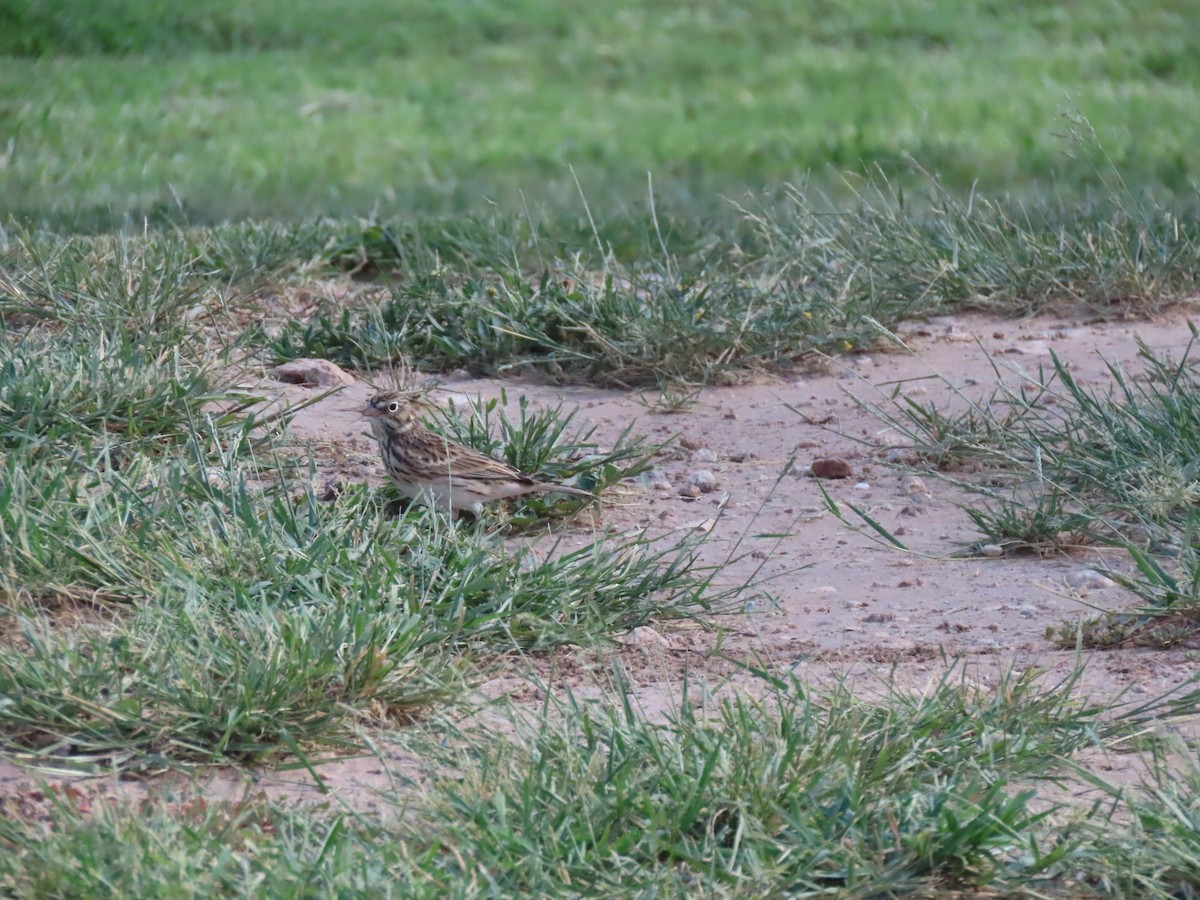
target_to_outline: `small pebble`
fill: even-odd
[[[979,549],[981,555],[990,558],[998,558],[1004,556],[1004,551],[1003,547],[997,544],[984,544]]]
[[[743,602],[742,609],[743,613],[761,613],[774,611],[779,608],[779,602],[768,596],[762,595]]]
[[[719,483],[712,471],[705,469],[693,471],[688,479],[689,485],[693,486],[703,493],[709,493],[715,491],[719,487]]]
[[[350,375],[333,363],[323,359],[303,358],[288,362],[276,367],[272,373],[276,379],[284,383],[303,385],[328,386],[351,385],[355,383],[354,377]]]
[[[846,460],[838,458],[823,458],[815,460],[810,467],[813,477],[825,479],[842,479],[850,477],[852,473],[851,467]]]
[[[1072,588],[1102,590],[1115,587],[1115,582],[1094,569],[1085,569],[1068,574],[1065,578],[1066,583]]]
[[[655,468],[648,471],[641,473],[632,480],[640,486],[651,488],[661,488],[669,486],[670,482],[665,473],[660,469]]]
[[[715,452],[708,448],[700,448],[695,452],[694,456],[697,461],[711,463],[716,462],[718,458]]]
[[[902,464],[911,465],[919,462],[920,456],[916,448],[904,447],[894,447],[883,451],[882,458],[884,462],[892,464]]]
[[[1032,356],[1047,355],[1051,352],[1047,344],[1043,341],[1030,341],[1026,343],[1014,345],[1007,348],[1002,352],[1007,354]]]
[[[880,632],[872,636],[873,642],[876,649],[904,652],[908,652],[916,649],[916,644],[913,640],[903,637]]]
[[[634,647],[670,647],[669,640],[649,626],[641,626],[634,628],[631,632],[616,638],[617,642]]]

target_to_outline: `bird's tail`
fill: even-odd
[[[574,496],[585,497],[592,499],[596,499],[596,495],[589,491],[563,485],[548,483],[539,483],[537,490],[538,493],[562,493]]]

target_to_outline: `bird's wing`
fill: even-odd
[[[449,448],[448,459],[448,473],[451,477],[484,481],[515,481],[525,484],[535,484],[536,480],[506,463],[470,448],[451,444]]]

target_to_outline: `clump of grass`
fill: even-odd
[[[64,764],[85,765],[104,760],[119,767],[148,768],[170,761],[244,760],[294,751],[298,743],[342,745],[358,717],[406,715],[446,694],[437,676],[443,666],[424,650],[429,641],[418,616],[403,603],[363,605],[351,525],[343,519],[324,534],[314,516],[316,501],[293,505],[285,494],[265,495],[250,486],[260,475],[232,465],[221,472],[160,462],[156,471],[143,466],[136,481],[109,478],[101,491],[60,495],[51,515],[38,522],[33,544],[19,506],[6,506],[5,593],[25,601],[16,605],[0,675],[0,732],[9,750]],[[133,604],[106,627],[51,627],[37,611],[47,596],[124,600]],[[70,565],[55,569],[56,552]]]
[[[360,826],[352,816],[324,816],[267,802],[248,795],[232,801],[211,801],[185,792],[179,796],[157,795],[140,803],[99,795],[87,787],[55,786],[27,790],[0,800],[6,814],[0,821],[0,844],[6,848],[0,876],[9,891],[30,896],[95,895],[99,893],[128,896],[169,896],[183,885],[198,893],[248,897],[270,885],[271,892],[304,894],[319,884],[335,893],[367,889],[385,890],[391,879],[380,857],[367,852],[376,842],[369,827]],[[32,837],[40,831],[45,840],[39,847]],[[381,840],[378,849],[387,853]]]
[[[592,380],[628,387],[677,382],[710,383],[740,368],[787,367],[816,352],[840,353],[868,345],[879,336],[863,323],[866,316],[888,325],[905,318],[967,308],[990,308],[1021,314],[1082,303],[1106,314],[1151,312],[1190,296],[1194,266],[1200,264],[1196,223],[1123,191],[1075,216],[1050,207],[1016,209],[980,196],[959,197],[930,179],[918,200],[880,176],[856,190],[854,203],[839,207],[815,191],[792,189],[757,208],[747,204],[736,209],[742,219],[717,246],[666,244],[658,218],[651,216],[642,246],[619,255],[603,241],[609,225],[593,222],[592,240],[570,249],[543,223],[525,226],[495,218],[491,237],[481,231],[485,223],[409,226],[378,221],[333,251],[330,259],[388,279],[391,299],[359,310],[325,310],[306,322],[286,322],[271,348],[278,359],[313,354],[367,369],[389,364],[402,354],[427,370],[467,367],[479,375],[531,369],[553,380]]]
[[[645,391],[632,399],[652,413],[659,414],[677,414],[686,412],[696,407],[699,402],[701,386],[677,380],[662,379],[657,386],[657,397]]]
[[[1159,546],[1156,553],[1131,544],[1125,547],[1134,563],[1133,571],[1125,572],[1106,569],[1105,574],[1140,600],[1141,606],[1128,612],[1109,612],[1089,618],[1078,624],[1066,623],[1048,630],[1048,637],[1062,646],[1072,646],[1078,643],[1091,647],[1147,646],[1160,648],[1186,644],[1200,635],[1200,551],[1196,539],[1200,516],[1192,512],[1179,542],[1171,546]]]
[[[198,421],[211,421],[231,439],[246,421],[240,413],[257,400],[245,391],[219,387],[216,373],[219,357],[203,362],[191,362],[177,348],[152,350],[122,333],[77,335],[69,339],[35,330],[17,340],[0,341],[0,447],[21,451],[28,459],[41,455],[90,458],[103,454],[111,460],[186,442]]]
[[[88,598],[118,600],[133,599],[144,595],[143,576],[139,558],[129,559],[117,548],[121,541],[154,543],[156,524],[134,491],[114,495],[91,462],[79,458],[32,461],[12,452],[0,462],[0,600],[5,605],[14,605],[31,598]]]
[[[1199,335],[1191,326],[1191,339],[1178,360],[1159,357],[1139,341],[1142,377],[1134,377],[1110,362],[1111,390],[1095,390],[1080,384],[1057,355],[1035,376],[1021,375],[1015,387],[993,362],[999,386],[981,402],[948,383],[962,410],[949,414],[894,391],[887,405],[865,404],[904,439],[906,449],[936,472],[971,470],[971,477],[952,477],[955,482],[985,499],[982,505],[971,504],[966,512],[987,539],[1018,550],[1066,550],[1081,544],[1099,544],[1127,549],[1136,564],[1135,575],[1106,572],[1146,604],[1132,615],[1113,615],[1087,624],[1084,637],[1089,645],[1112,646],[1135,640],[1164,645],[1195,634],[1198,561],[1193,547],[1197,527],[1193,507],[1199,490],[1194,461],[1200,453],[1200,384],[1190,363]],[[1052,633],[1066,645],[1076,641],[1076,629],[1068,625]]]
[[[214,833],[222,838],[223,857],[195,873],[199,884],[220,883],[236,870],[247,883],[323,885],[334,893],[398,885],[410,896],[448,896],[468,889],[509,894],[676,892],[755,896],[802,891],[870,894],[1062,886],[1105,869],[1089,848],[1086,810],[1065,828],[1030,785],[1055,773],[1070,783],[1073,772],[1059,763],[1105,736],[1099,708],[1073,700],[1073,678],[1045,687],[1028,674],[1009,674],[991,691],[945,677],[921,695],[896,689],[873,701],[855,696],[844,686],[817,693],[791,679],[766,679],[755,694],[729,698],[700,713],[685,693],[675,714],[656,725],[636,710],[618,669],[617,690],[597,703],[566,696],[537,713],[514,715],[514,736],[457,733],[427,747],[424,787],[384,791],[382,817],[275,806],[249,799],[228,804],[176,801],[131,808],[69,791],[28,799],[19,814],[0,818],[0,875],[16,885],[73,886],[81,894],[100,877],[148,892],[211,856]],[[73,863],[53,864],[64,853]]]
[[[0,317],[6,328],[0,339],[0,447],[29,461],[54,457],[77,473],[87,473],[94,463],[104,470],[118,470],[140,454],[161,453],[184,444],[202,430],[217,447],[229,442],[266,443],[280,417],[257,416],[248,428],[246,411],[260,399],[226,384],[228,366],[237,346],[208,330],[207,276],[194,250],[179,236],[133,238],[126,235],[61,239],[49,234],[18,232],[4,247],[10,263],[0,275]]]
[[[1107,864],[1094,876],[1093,883],[1109,889],[1114,895],[1188,897],[1200,894],[1200,805],[1200,768],[1194,747],[1186,746],[1182,740],[1174,739],[1155,747],[1151,757],[1150,771],[1137,792],[1129,796],[1130,825],[1128,829],[1113,829],[1098,835],[1097,859]]]
[[[0,716],[0,728],[9,751],[41,765],[86,766],[102,763],[122,769],[144,770],[181,762],[249,761],[297,752],[302,746],[351,747],[355,720],[403,721],[450,693],[441,662],[416,651],[422,640],[419,618],[410,614],[363,609],[351,603],[271,608],[224,610],[198,594],[164,606],[144,605],[109,628],[56,629],[27,620],[20,629],[21,650],[9,650],[0,669],[0,692],[9,698]]]
[[[10,258],[0,277],[0,319],[9,324],[21,326],[42,325],[56,332],[63,329],[136,343],[149,353],[157,353],[180,344],[204,314],[205,304],[202,290],[207,281],[201,258],[187,242],[173,235],[118,235],[60,237],[52,233],[19,231],[8,237],[5,255]]]
[[[388,310],[370,306],[354,314],[345,308],[338,314],[320,314],[303,324],[292,321],[285,323],[277,336],[271,339],[271,353],[280,361],[310,357],[325,359],[346,367],[363,370],[393,366],[397,360],[404,359],[408,349],[402,332],[396,329]]]
[[[552,893],[567,884],[590,893],[614,889],[710,891],[716,889],[738,895],[781,890],[889,892],[932,886],[1001,884],[1047,871],[1070,848],[1035,839],[1047,814],[1031,810],[1032,791],[1014,787],[1020,773],[1045,772],[1055,751],[1086,742],[1090,714],[1070,709],[1061,696],[1041,695],[1016,678],[1004,699],[976,697],[945,682],[924,698],[890,695],[886,704],[861,703],[843,689],[818,698],[796,682],[778,681],[766,700],[735,699],[719,704],[712,719],[699,717],[685,699],[676,718],[663,727],[649,724],[626,702],[605,708],[572,703],[550,722],[540,719],[521,731],[519,742],[476,749],[458,765],[468,778],[440,784],[435,817],[444,824],[437,845],[472,848],[470,853],[438,854],[426,877],[445,886],[482,879],[495,890]]]
[[[919,192],[907,191],[880,173],[854,189],[856,204],[835,203],[812,191],[791,189],[785,202],[762,212],[747,211],[759,224],[769,272],[781,284],[805,285],[807,292],[830,302],[835,295],[845,305],[883,322],[963,308],[984,308],[1010,314],[1029,314],[1081,304],[1107,316],[1117,307],[1127,311],[1153,311],[1189,295],[1194,285],[1194,268],[1200,248],[1195,215],[1176,211],[1117,184],[1098,203],[1060,205],[1052,201],[1017,206],[978,194],[949,191],[931,177]]]
[[[12,621],[0,673],[0,735],[10,750],[78,766],[104,760],[119,767],[142,768],[166,761],[246,760],[294,751],[297,742],[341,746],[363,716],[395,721],[447,696],[445,662],[451,655],[484,647],[542,648],[565,642],[589,643],[660,617],[686,616],[721,606],[726,594],[710,589],[716,568],[698,564],[696,547],[632,536],[598,540],[569,553],[541,543],[508,553],[484,529],[451,522],[436,510],[418,509],[392,520],[365,489],[347,491],[332,504],[318,502],[311,487],[294,495],[277,465],[256,466],[246,451],[230,447],[223,467],[149,457],[92,488],[76,486],[77,473],[41,482],[26,470],[0,488],[0,574]],[[120,599],[131,606],[107,628],[51,628],[37,617],[43,602],[52,599]]]
[[[463,366],[478,374],[496,374],[515,369],[531,368],[555,380],[589,380],[625,386],[669,378],[711,379],[713,372],[729,367],[771,364],[800,351],[806,339],[820,345],[806,299],[773,296],[734,275],[714,274],[682,280],[660,271],[619,276],[576,269],[563,262],[563,269],[530,276],[517,272],[461,277],[442,270],[395,288],[393,298],[376,311],[286,326],[272,347],[279,358],[332,354],[348,364],[380,365],[401,351],[420,367],[440,370]]]
[[[486,454],[503,460],[515,468],[547,482],[571,485],[597,494],[624,479],[633,477],[649,469],[658,446],[648,445],[643,437],[632,435],[633,423],[627,426],[608,448],[601,448],[593,439],[595,425],[581,429],[572,426],[578,409],[565,411],[562,404],[539,411],[530,411],[525,395],[518,398],[518,417],[514,419],[497,412],[508,403],[507,392],[502,390],[500,398],[473,404],[466,416],[459,416],[457,409],[439,410],[432,424],[434,428],[452,439]],[[537,517],[568,514],[581,508],[588,501],[569,498],[551,504],[545,496],[533,495],[521,499],[521,506]]]
[[[223,286],[241,283],[261,283],[276,282],[295,274],[325,267],[331,247],[342,230],[340,225],[324,217],[296,223],[272,220],[244,220],[207,228],[192,227],[182,231],[177,238],[185,242],[209,285]],[[168,235],[161,235],[158,240],[169,240]]]
[[[1000,545],[1008,553],[1030,553],[1048,555],[1070,552],[1100,542],[1112,542],[1114,531],[1102,527],[1093,512],[1076,509],[1064,492],[1052,486],[1039,485],[1028,491],[1023,490],[1007,495],[992,495],[979,505],[967,505],[964,510],[976,528],[989,541]]]
[[[1115,364],[1108,365],[1113,391],[1096,391],[1078,383],[1067,366],[1053,353],[1050,367],[1033,376],[1020,376],[1016,386],[992,363],[1000,384],[983,402],[965,396],[961,389],[954,388],[966,411],[949,416],[907,397],[894,414],[873,406],[919,455],[945,463],[950,458],[1006,473],[1016,482],[1037,478],[1068,492],[1095,515],[1162,527],[1178,527],[1195,495],[1193,461],[1200,452],[1200,400],[1196,400],[1198,384],[1189,364],[1198,334],[1192,326],[1192,338],[1178,362],[1162,359],[1139,341],[1139,358],[1145,373],[1143,378],[1131,377]]]

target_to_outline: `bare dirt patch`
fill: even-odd
[[[1067,577],[1098,565],[1121,567],[1126,561],[1094,549],[1056,557],[977,558],[955,554],[980,538],[959,506],[967,497],[933,477],[920,478],[885,463],[880,450],[897,440],[853,398],[879,403],[890,392],[946,407],[956,401],[939,374],[969,396],[986,397],[995,385],[994,365],[1034,373],[1056,353],[1081,383],[1099,386],[1109,382],[1108,363],[1138,371],[1136,334],[1157,354],[1179,355],[1191,335],[1178,319],[1132,325],[1039,319],[1017,323],[978,315],[908,325],[903,334],[916,353],[878,352],[838,360],[827,372],[702,390],[694,406],[677,414],[653,414],[628,393],[589,387],[550,387],[532,380],[493,381],[455,374],[442,381],[442,393],[461,399],[526,396],[533,405],[579,405],[580,420],[597,425],[597,440],[614,439],[631,422],[655,440],[678,436],[657,462],[660,473],[607,496],[598,522],[582,520],[556,534],[568,550],[594,539],[596,531],[709,532],[703,560],[727,564],[719,579],[727,585],[758,579],[738,613],[713,619],[711,627],[659,625],[608,651],[571,649],[491,661],[495,676],[478,687],[480,698],[504,696],[537,706],[549,691],[588,696],[610,682],[618,660],[641,707],[652,716],[667,715],[682,702],[696,704],[753,682],[743,668],[751,665],[817,682],[849,676],[866,688],[890,679],[918,690],[958,664],[983,689],[994,688],[1005,671],[1037,667],[1052,681],[1074,668],[1076,652],[1056,648],[1046,637],[1047,629],[1103,609],[1125,609],[1134,601],[1118,587],[1071,589]],[[324,482],[384,480],[375,445],[356,411],[375,388],[360,382],[301,411],[291,425],[295,439],[314,448]],[[1087,652],[1080,690],[1094,699],[1147,699],[1192,678],[1196,668],[1190,650],[1127,649]],[[318,770],[329,788],[345,801],[363,807],[407,765],[374,756],[326,763]],[[829,512],[820,487],[842,505],[856,505],[906,542],[907,554],[846,526]],[[302,799],[319,797],[312,777],[301,768],[288,774],[254,775],[251,789]],[[221,796],[249,787],[246,774],[223,772],[203,781]],[[321,389],[277,383],[265,376],[262,385],[295,404]],[[815,479],[807,469],[818,458],[847,463],[848,477]],[[9,789],[21,778],[17,771],[0,764],[0,784]]]

